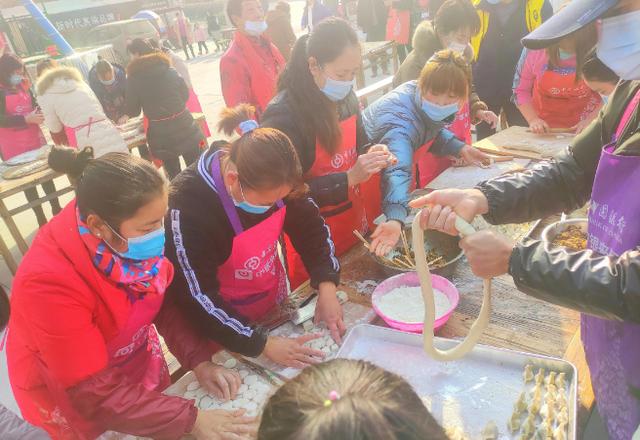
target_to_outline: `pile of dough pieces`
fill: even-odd
[[[335,353],[339,350],[339,346],[333,339],[330,334],[326,333],[326,329],[324,329],[317,327],[315,327],[307,333],[323,333],[323,336],[313,340],[309,341],[303,345],[305,345],[311,348],[322,351],[326,355],[325,360],[336,354]]]
[[[240,386],[235,400],[224,402],[213,396],[207,393],[206,389],[201,387],[197,380],[188,384],[183,397],[190,400],[195,400],[195,406],[202,410],[213,409],[229,410],[240,409],[245,409],[248,416],[257,416],[266,402],[272,390],[272,386],[264,379],[259,375],[245,368],[234,359],[230,358],[224,363],[224,367],[228,369],[236,369],[243,381],[242,385]]]
[[[507,425],[509,431],[513,434],[520,432],[520,439],[527,440],[533,439],[538,440],[566,440],[567,425],[569,420],[568,413],[567,390],[565,373],[552,371],[545,375],[545,369],[540,367],[534,375],[533,366],[529,364],[524,367],[523,377],[526,388],[530,383],[532,387],[531,392],[523,391],[514,405],[513,413]]]

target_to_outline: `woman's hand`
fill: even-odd
[[[465,145],[461,150],[459,154],[466,164],[469,165],[479,166],[486,163],[490,162],[489,156],[483,152],[469,145]]]
[[[475,118],[480,121],[487,123],[492,128],[496,128],[499,120],[498,116],[494,112],[487,110],[478,110],[476,113]]]
[[[507,273],[509,268],[509,262],[514,246],[514,242],[506,237],[489,230],[483,230],[468,236],[460,241],[460,246],[463,250],[466,257],[474,274],[479,277],[485,279],[496,277]]]
[[[369,251],[380,257],[383,257],[396,247],[400,239],[403,225],[399,221],[391,220],[378,225],[372,235],[372,240]]]
[[[531,131],[532,132],[538,134],[543,134],[549,132],[550,128],[548,124],[542,119],[538,117],[529,122],[529,127]]]
[[[488,211],[488,201],[482,192],[476,189],[461,190],[455,189],[435,191],[427,195],[414,200],[409,203],[409,206],[413,208],[422,208],[420,225],[424,229],[436,229],[451,235],[458,235],[458,231],[455,227],[455,221],[457,215],[470,223],[478,215],[486,214]]]
[[[392,154],[389,150],[387,145],[383,144],[376,144],[369,148],[368,153],[375,152],[384,152],[388,153],[388,157],[387,162],[388,166],[391,166],[397,164],[397,160],[396,156]]]
[[[241,440],[254,438],[257,433],[257,424],[255,418],[244,416],[245,410],[223,411],[225,410],[199,410],[197,416],[194,426],[190,434],[194,436],[197,440]]]
[[[28,114],[24,116],[26,124],[34,124],[39,125],[43,123],[44,121],[44,117],[42,113],[37,111]]]
[[[373,175],[386,168],[389,163],[391,154],[386,149],[378,149],[371,151],[377,146],[374,146],[366,153],[359,156],[356,163],[347,173],[348,183],[350,187],[367,181]]]
[[[317,334],[308,334],[295,338],[290,338],[271,336],[268,337],[263,353],[266,357],[279,364],[288,367],[302,369],[312,364],[316,364],[325,357],[324,352],[302,345],[323,335]]]
[[[343,319],[343,312],[342,307],[337,297],[337,289],[334,283],[330,282],[322,282],[319,286],[319,290],[315,313],[314,323],[317,325],[324,322],[329,330],[332,337],[336,343],[340,344],[342,341],[342,336],[347,331]]]
[[[242,381],[238,373],[234,370],[230,370],[215,364],[209,361],[205,361],[196,366],[193,370],[199,383],[207,390],[207,392],[224,401],[236,398],[237,393]]]

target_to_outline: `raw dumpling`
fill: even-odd
[[[547,385],[550,384],[555,384],[556,377],[557,373],[555,371],[551,371],[547,377],[546,376],[545,382]]]
[[[536,384],[541,384],[544,382],[545,374],[545,370],[542,368],[540,368],[535,376],[535,380]]]
[[[237,360],[235,358],[231,358],[224,362],[223,366],[227,369],[231,369],[235,368],[237,364]]]
[[[533,390],[532,395],[532,400],[542,400],[542,389],[540,385],[536,385]]]
[[[555,385],[559,388],[557,389],[564,389],[566,381],[566,373],[562,372],[558,374],[555,381]]]
[[[515,434],[519,430],[521,425],[520,414],[514,412],[511,417],[507,424],[508,430],[513,434]]]
[[[196,391],[199,387],[200,389],[200,385],[198,381],[191,381],[187,386],[186,390],[189,391]]]
[[[553,402],[547,402],[541,407],[540,412],[540,416],[544,419],[549,420],[553,420],[555,414]]]
[[[524,381],[525,384],[534,380],[533,368],[531,364],[527,364],[524,369],[523,375]]]
[[[484,440],[496,440],[498,439],[499,431],[497,426],[495,422],[493,421],[489,421],[483,430],[481,434],[481,439]]]
[[[566,432],[565,423],[559,423],[559,424],[554,430],[553,435],[554,433],[553,439],[556,440],[565,440],[566,438]]]
[[[555,395],[557,394],[557,387],[553,384],[549,384],[546,388],[548,394],[551,394],[555,399]]]
[[[528,438],[529,438],[534,435],[536,428],[536,417],[534,414],[530,414],[525,421],[525,422],[522,427],[522,435]]]
[[[553,429],[552,424],[547,421],[543,421],[538,427],[535,434],[535,439],[538,440],[545,440],[552,439],[553,437]]]
[[[557,420],[559,424],[564,424],[568,423],[568,411],[566,407],[559,410],[557,417]]]
[[[523,413],[527,408],[526,392],[522,392],[514,406],[514,413],[518,413],[519,414]]]
[[[451,440],[467,440],[467,438],[465,434],[463,429],[460,427],[450,427],[446,429],[446,433],[447,437]]]
[[[529,406],[529,413],[534,416],[539,414],[541,407],[541,401],[540,399],[536,399],[534,398],[531,402]]]

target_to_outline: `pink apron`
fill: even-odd
[[[64,127],[68,142],[70,146],[74,147],[78,147],[77,135],[76,134],[82,130],[86,129],[86,136],[89,137],[91,133],[92,125],[106,120],[108,120],[104,118],[100,119],[95,119],[91,116],[87,122],[87,123],[74,127],[70,127],[66,126]]]
[[[584,314],[581,317],[581,333],[599,412],[607,426],[610,440],[630,440],[640,423],[640,325],[635,323],[604,319]],[[626,156],[613,154],[619,139],[640,105],[640,90],[626,108],[611,142],[602,151],[593,185],[588,226],[588,248],[603,255],[617,256],[640,245],[640,229],[637,222],[640,217],[640,200],[636,192],[640,184],[640,156]]]
[[[432,139],[419,148],[414,154],[414,161],[415,165],[414,170],[415,175],[413,180],[417,188],[422,189],[440,174],[452,165],[452,159],[446,156],[442,157],[437,156],[429,152],[429,150],[435,139]],[[449,130],[459,139],[470,145],[471,143],[471,122],[469,106],[467,102],[456,115],[455,120],[445,128]]]
[[[220,295],[239,313],[253,322],[257,321],[285,299],[288,293],[286,274],[278,253],[278,241],[283,230],[286,208],[281,200],[277,202],[278,210],[267,219],[245,231],[242,225],[236,207],[227,191],[221,174],[220,161],[221,155],[217,152],[212,159],[211,173],[226,214],[235,233],[230,256],[217,270],[217,275],[220,286]]]
[[[40,148],[47,143],[42,132],[37,124],[26,124],[25,126],[17,127],[4,127],[0,128],[0,154],[4,161],[23,153]],[[32,104],[31,95],[20,86],[16,91],[5,89],[5,110],[8,115],[19,115],[24,116],[33,112],[34,108]]]
[[[193,88],[189,88],[189,97],[186,103],[186,108],[192,113],[203,113],[202,107],[198,98]],[[211,133],[208,124],[206,120],[199,124],[206,138],[210,137]]]
[[[163,391],[170,383],[170,377],[155,326],[152,324],[161,307],[164,298],[163,294],[148,295],[132,304],[130,315],[126,324],[117,336],[107,343],[107,348],[109,359],[108,368],[118,367],[122,372],[132,382],[139,382],[148,390]],[[45,363],[40,358],[41,373],[48,390],[56,406],[59,416],[56,423],[59,427],[61,438],[66,438],[92,439],[101,434],[101,429],[82,417],[72,405],[65,388],[50,375]]]

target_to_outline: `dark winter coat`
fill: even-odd
[[[185,106],[189,96],[189,90],[184,80],[171,65],[169,58],[164,54],[158,52],[135,59],[127,66],[128,76],[126,91],[126,114],[132,117],[138,116],[141,110],[149,120],[147,139],[153,155],[160,159],[172,158],[185,152],[192,151],[194,147],[203,146],[205,139],[198,125]]]
[[[117,64],[112,64],[115,78],[115,82],[110,85],[106,85],[101,82],[98,76],[95,65],[89,72],[89,85],[99,100],[107,117],[116,124],[120,118],[125,115],[125,102],[126,80],[126,73],[124,68]]]

